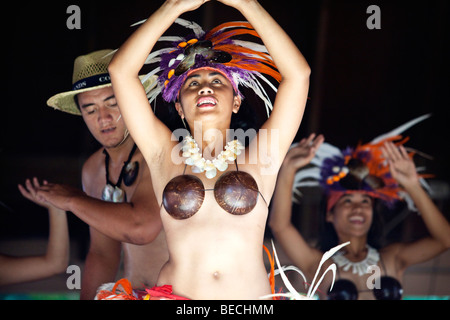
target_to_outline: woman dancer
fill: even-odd
[[[402,298],[402,289],[401,282],[404,272],[409,266],[429,260],[450,248],[450,225],[423,189],[411,155],[406,150],[398,136],[392,136],[352,149],[341,151],[328,144],[322,144],[324,137],[311,135],[289,151],[281,168],[275,193],[272,202],[269,224],[276,239],[293,263],[312,279],[323,253],[336,245],[349,241],[350,243],[333,256],[331,260],[324,264],[324,269],[333,262],[337,264],[337,280],[334,284],[333,290],[329,293],[332,277],[325,277],[321,290],[321,298],[335,300],[375,299],[384,300],[396,300]],[[375,198],[388,204],[406,198],[417,207],[431,235],[412,243],[394,243],[378,249],[374,227],[377,213],[374,209]],[[292,187],[311,184],[311,177],[319,180],[319,184],[328,192],[326,219],[328,243],[321,243],[319,249],[309,245],[291,222],[292,209],[291,204]],[[295,173],[311,162],[315,165]]]
[[[114,90],[127,126],[149,165],[157,198],[161,205],[161,215],[167,238],[170,258],[159,274],[158,285],[171,285],[174,294],[193,299],[256,299],[271,292],[263,260],[262,246],[269,201],[274,190],[277,172],[301,122],[307,97],[310,69],[303,56],[289,37],[257,1],[227,0],[219,1],[240,11],[250,23],[225,24],[205,33],[195,24],[188,25],[194,32],[194,36],[180,40],[172,47],[148,56],[157,41],[181,14],[198,8],[207,1],[197,0],[174,1],[168,0],[127,40],[114,57],[109,67]],[[238,86],[241,82],[254,88],[256,93],[261,96],[261,73],[265,73],[280,81],[272,113],[245,151],[241,153],[242,146],[228,134],[232,114],[239,111],[242,99]],[[155,117],[137,74],[147,59],[151,60],[160,53],[160,80],[159,89],[166,101],[175,102],[176,110],[195,135],[184,139],[183,149],[184,163],[176,162],[173,155],[178,155],[179,147],[170,130]],[[230,38],[243,33],[260,36],[270,56],[263,46],[244,41],[237,42]]]

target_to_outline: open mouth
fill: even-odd
[[[112,132],[117,128],[113,127],[109,127],[111,128],[106,128],[101,130],[101,132],[107,134]]]
[[[365,222],[365,218],[363,216],[355,215],[356,216],[351,216],[349,219],[350,222],[352,223],[359,224],[363,224]]]
[[[206,107],[212,107],[216,106],[217,102],[214,98],[210,97],[203,97],[205,98],[200,98],[197,102],[197,107],[201,108]]]

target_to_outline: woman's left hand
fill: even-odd
[[[407,187],[419,183],[419,178],[417,174],[415,165],[412,159],[408,154],[406,150],[403,146],[396,147],[392,142],[386,142],[382,148],[383,155],[385,156],[389,164],[392,177],[401,185],[404,187]]]
[[[217,0],[217,1],[222,3],[228,6],[238,9],[239,6],[245,2],[247,3],[250,1],[246,0]]]

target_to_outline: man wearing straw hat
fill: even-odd
[[[107,69],[109,63],[113,55],[111,50],[101,50],[77,58],[74,63],[73,84],[72,91],[61,93],[50,98],[46,104],[56,109],[73,114],[82,116],[90,132],[103,147],[92,154],[83,165],[82,174],[83,191],[66,185],[48,184],[40,188],[38,195],[55,206],[73,213],[90,226],[90,246],[82,276],[81,299],[93,299],[99,286],[104,283],[115,281],[121,257],[121,247],[124,253],[124,276],[130,280],[134,287],[140,288],[154,285],[161,267],[168,259],[167,247],[157,204],[148,167],[141,153],[137,148],[122,119],[114,94]],[[155,79],[150,79],[143,84],[147,91],[155,85]]]

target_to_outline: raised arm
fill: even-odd
[[[315,135],[311,135],[306,139],[302,139],[298,145],[294,147],[288,152],[279,172],[276,186],[272,202],[269,220],[269,225],[277,241],[294,264],[303,271],[309,274],[313,273],[316,269],[323,254],[310,246],[304,239],[296,228],[291,222],[292,210],[292,188],[296,171],[308,164],[314,156],[315,152],[323,141],[323,136],[319,136],[315,139]]]
[[[10,284],[37,280],[49,277],[64,272],[68,266],[69,258],[69,234],[66,213],[62,210],[58,209],[39,200],[36,196],[36,190],[41,185],[36,178],[35,179],[26,181],[25,186],[19,185],[18,187],[23,196],[33,202],[48,209],[49,217],[49,236],[46,254],[26,257],[16,257],[0,255],[0,286]]]
[[[262,6],[255,0],[219,0],[220,2],[233,7],[240,11],[255,29],[260,36],[274,61],[282,77],[282,80],[279,86],[272,114],[262,128],[268,130],[269,142],[273,150],[277,150],[278,154],[274,159],[280,166],[297,132],[302,119],[308,94],[310,70],[309,65],[295,44],[286,33]],[[278,130],[280,140],[275,141],[270,141],[270,129]],[[274,143],[278,146],[274,149],[272,145]]]
[[[139,72],[156,42],[182,13],[198,8],[206,1],[200,0],[188,0],[182,1],[168,0],[139,27],[120,48],[109,65],[109,71],[116,98],[120,107],[120,111],[133,138],[147,161],[151,164],[155,158],[159,158],[160,154],[170,139],[171,132],[152,112],[142,85],[138,77]]]
[[[409,244],[401,245],[401,250],[399,250],[398,257],[401,267],[405,268],[411,265],[429,260],[446,250],[450,247],[450,224],[442,214],[422,187],[419,180],[413,160],[408,155],[403,145],[398,148],[391,142],[387,142],[384,147],[384,156],[388,159],[390,167],[390,171],[392,175],[410,196],[419,212],[431,236]]]

